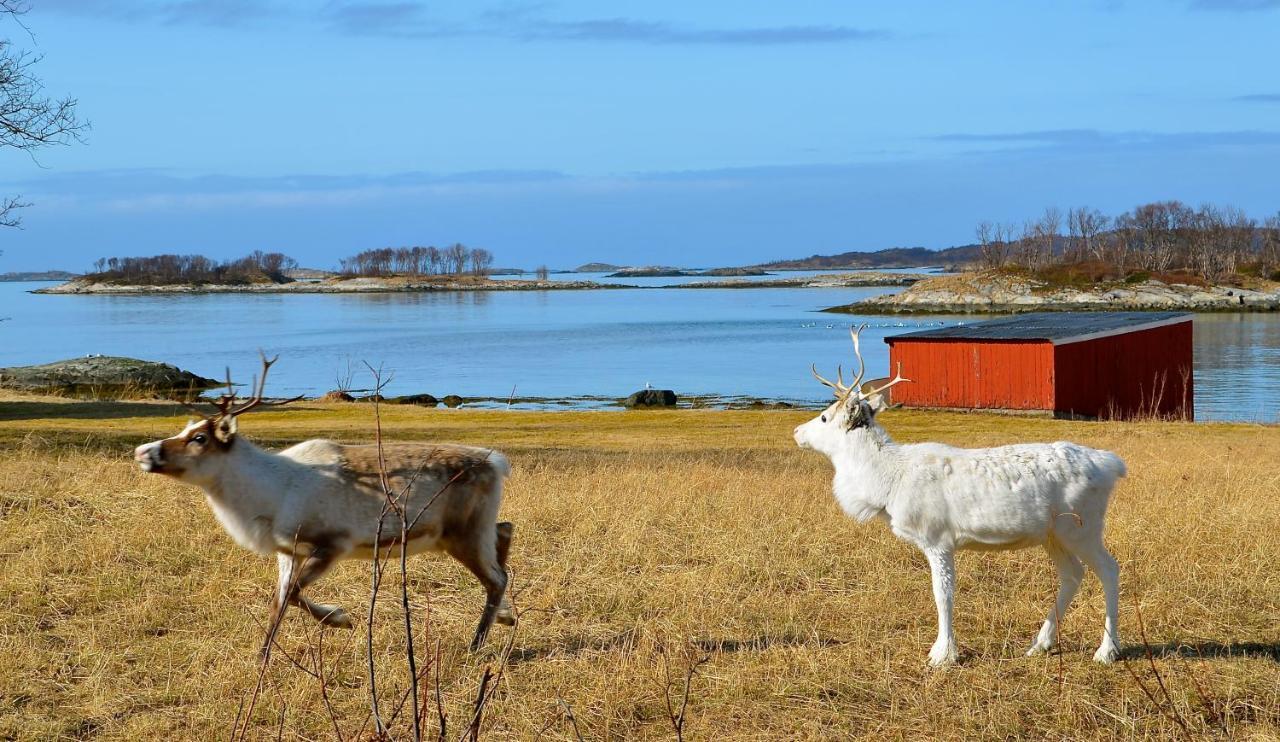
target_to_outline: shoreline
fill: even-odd
[[[1280,311],[1280,284],[1258,280],[1247,286],[1198,286],[1149,280],[1133,283],[1104,283],[1083,288],[1054,286],[1023,276],[985,271],[925,279],[897,294],[875,296],[845,305],[823,308],[821,312],[851,314],[1007,314],[1033,312],[1100,311],[1181,311],[1203,313],[1266,313]]]
[[[901,274],[874,272],[860,272],[849,274],[828,274],[803,278],[783,278],[760,280],[731,279],[650,286],[604,283],[593,281],[539,281],[507,280],[430,282],[396,277],[336,279],[315,282],[301,281],[278,284],[231,285],[220,284],[200,285],[121,285],[72,281],[28,292],[45,295],[115,295],[119,296],[219,294],[350,294],[373,293],[418,293],[464,291],[563,291],[639,289],[741,289],[885,287],[908,286],[927,278],[927,274]]]

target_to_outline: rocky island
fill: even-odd
[[[1219,311],[1236,312],[1280,310],[1280,283],[1255,278],[1240,285],[1220,285],[1168,282],[1138,275],[1121,282],[1102,282],[1083,287],[1058,285],[1029,276],[1005,271],[978,271],[956,275],[933,277],[917,282],[899,294],[873,297],[847,305],[831,307],[823,311],[857,314],[935,313],[944,314],[969,313],[1002,313],[1032,311],[1089,311],[1180,310],[1202,312]]]
[[[93,355],[40,365],[0,368],[0,388],[31,393],[51,393],[69,396],[87,396],[99,398],[166,396],[210,389],[224,383],[213,379],[202,377],[169,364],[122,357]]]

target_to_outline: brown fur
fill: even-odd
[[[391,492],[398,495],[411,485],[415,489],[408,508],[412,521],[420,508],[435,497],[433,508],[443,508],[439,536],[446,544],[455,538],[468,540],[476,525],[478,498],[486,496],[497,483],[498,473],[489,462],[487,450],[449,444],[423,444],[403,443],[383,445],[383,459]],[[380,499],[383,495],[377,446],[371,445],[341,446],[339,457],[344,474],[356,488]],[[424,517],[408,531],[410,541],[429,535],[436,526]],[[385,535],[377,546],[383,547],[399,543],[399,532]],[[361,543],[358,548],[373,548],[371,543]]]
[[[211,453],[220,453],[229,449],[234,442],[234,438],[224,439],[218,435],[217,425],[213,419],[205,419],[200,424],[181,435],[161,441],[160,449],[164,464],[154,472],[171,476],[180,476],[184,470],[180,463],[185,458],[205,455]],[[202,445],[194,440],[201,434],[206,438]]]

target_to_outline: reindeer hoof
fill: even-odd
[[[950,666],[956,664],[958,657],[958,652],[954,643],[946,644],[941,644],[935,643],[929,654],[929,666],[936,668],[940,668]]]
[[[496,623],[503,625],[510,626],[515,625],[516,621],[514,614],[508,613],[500,613],[495,618]]]
[[[319,619],[322,624],[330,627],[347,629],[352,628],[353,624],[348,614],[341,608],[335,608],[321,616]]]
[[[1112,644],[1108,644],[1100,647],[1093,657],[1093,661],[1103,664],[1110,664],[1119,658],[1119,648]]]
[[[1038,641],[1032,645],[1026,653],[1025,656],[1032,657],[1043,655],[1050,653],[1055,649],[1055,644]]]

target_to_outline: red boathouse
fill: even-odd
[[[901,364],[902,375],[913,381],[892,388],[891,400],[907,407],[970,408],[1052,412],[1055,416],[1127,419],[1142,415],[1193,420],[1193,383],[1192,314],[1171,312],[1050,312],[1019,315],[888,337],[891,373]]]

